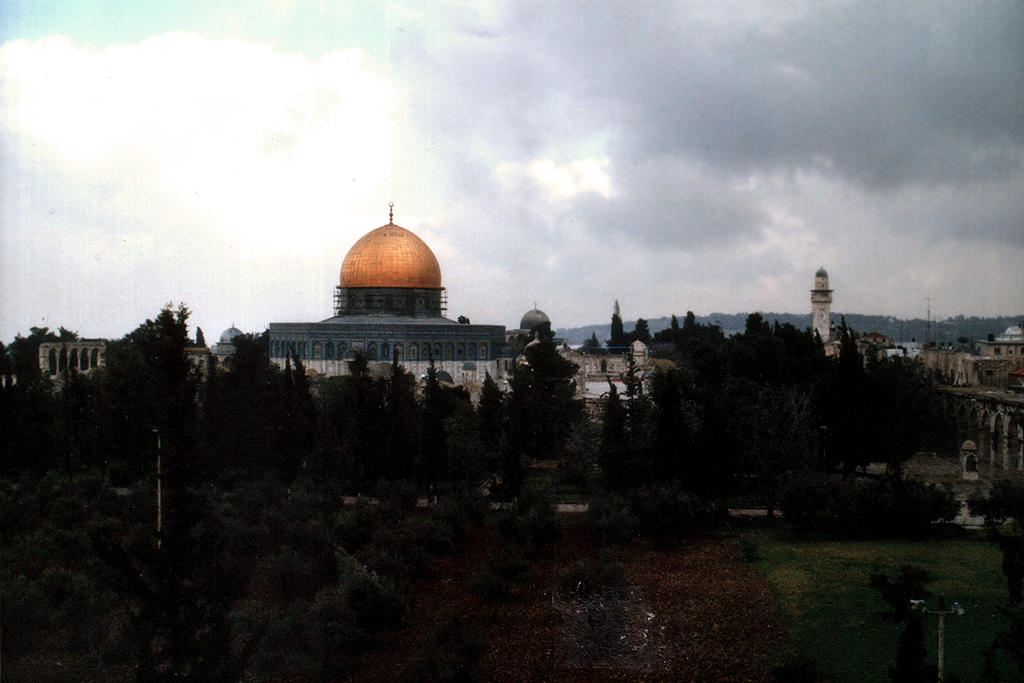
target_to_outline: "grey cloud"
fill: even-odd
[[[900,3],[862,2],[815,4],[784,18],[754,17],[733,6],[709,20],[704,5],[687,6],[672,2],[632,6],[559,3],[515,4],[499,26],[467,27],[461,39],[445,45],[413,36],[404,53],[421,121],[450,169],[466,164],[478,142],[503,159],[522,161],[557,150],[571,150],[598,136],[607,141],[619,198],[582,197],[572,205],[578,219],[600,235],[626,234],[655,246],[717,245],[751,237],[764,222],[755,195],[734,190],[731,181],[754,174],[810,172],[847,182],[868,193],[899,194],[902,188],[921,186],[930,197],[960,186],[1019,189],[1024,149],[1024,5],[1017,3]],[[978,213],[970,234],[982,240],[1013,241],[1021,231],[1005,212],[993,210]],[[457,189],[487,191],[478,168]],[[949,229],[918,221],[917,231],[950,234],[958,229],[948,220]],[[997,190],[985,190],[986,197],[1005,205]],[[892,229],[907,230],[915,221],[904,221]],[[527,216],[522,229],[532,229]]]
[[[741,169],[787,166],[828,168],[868,186],[883,187],[918,181],[939,182],[998,176],[1020,166],[1024,131],[1024,57],[1019,38],[1024,34],[1024,6],[1018,3],[964,4],[897,4],[858,2],[818,8],[769,32],[748,24],[709,23],[691,19],[691,9],[672,3],[635,10],[618,3],[601,9],[569,4],[544,4],[517,11],[506,32],[496,38],[461,40],[457,53],[440,55],[431,47],[416,56],[463,92],[432,113],[451,123],[473,126],[510,149],[526,153],[567,136],[614,125],[619,156],[672,152],[696,156],[708,163]]]

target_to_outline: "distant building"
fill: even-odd
[[[981,355],[985,356],[1006,357],[1014,357],[1019,358],[1024,357],[1024,322],[1020,322],[1015,325],[1009,327],[1003,334],[996,337],[992,340],[981,340],[977,342]]]
[[[209,353],[216,359],[218,363],[222,363],[228,358],[234,354],[236,350],[234,343],[234,339],[244,333],[233,325],[221,334],[218,343],[214,344]]]
[[[66,371],[88,373],[106,365],[106,351],[107,341],[103,339],[81,339],[72,341],[44,342],[40,344],[38,355],[40,369],[43,375],[53,378],[63,375]]]
[[[829,277],[827,271],[822,267],[815,273],[814,288],[810,290],[811,298],[812,328],[820,338],[824,346],[826,355],[831,356],[838,356],[839,350],[839,343],[832,329],[831,318],[832,289],[829,288]]]

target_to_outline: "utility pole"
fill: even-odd
[[[961,616],[965,613],[963,608],[955,601],[949,610],[946,609],[944,597],[939,596],[938,610],[929,610],[924,604],[924,600],[911,600],[911,609],[920,611],[924,614],[936,614],[938,617],[938,682],[943,683],[944,679],[944,649],[945,627],[945,616],[949,614]]]

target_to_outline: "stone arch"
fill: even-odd
[[[1006,445],[1007,459],[1017,471],[1024,471],[1024,451],[1022,451],[1022,435],[1021,416],[1017,413],[1012,413],[1007,415],[1006,426]]]
[[[69,364],[70,369],[74,370],[78,370],[79,358],[79,352],[77,348],[72,348],[71,350]]]
[[[57,374],[57,355],[55,349],[50,349],[48,353],[48,374],[53,375]]]
[[[86,371],[89,369],[89,353],[88,349],[84,348],[80,350],[79,362],[79,366],[81,370]]]
[[[971,412],[970,406],[961,401],[955,401],[947,397],[946,406],[947,414],[952,413],[952,417],[956,430],[956,435],[958,445],[965,440],[972,438],[969,434],[970,430]]]
[[[1005,429],[1004,419],[1002,413],[997,412],[993,415],[992,424],[992,458],[1001,466],[1005,469],[1008,467],[1006,448]]]
[[[991,428],[991,420],[987,411],[983,408],[979,408],[978,413],[978,439],[977,439],[979,458],[987,460],[990,464],[994,464],[994,453],[992,449]]]
[[[94,368],[98,367],[98,360],[99,348],[92,348],[90,355],[90,365]]]

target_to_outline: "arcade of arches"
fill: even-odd
[[[41,371],[45,376],[54,377],[61,375],[66,371],[89,372],[96,368],[106,366],[106,340],[78,340],[65,342],[43,342],[39,348],[39,366]]]
[[[956,430],[957,444],[970,440],[977,444],[977,459],[993,466],[1024,473],[1024,396],[1001,392],[967,392],[951,390],[941,390],[946,403],[947,413],[952,419]]]

